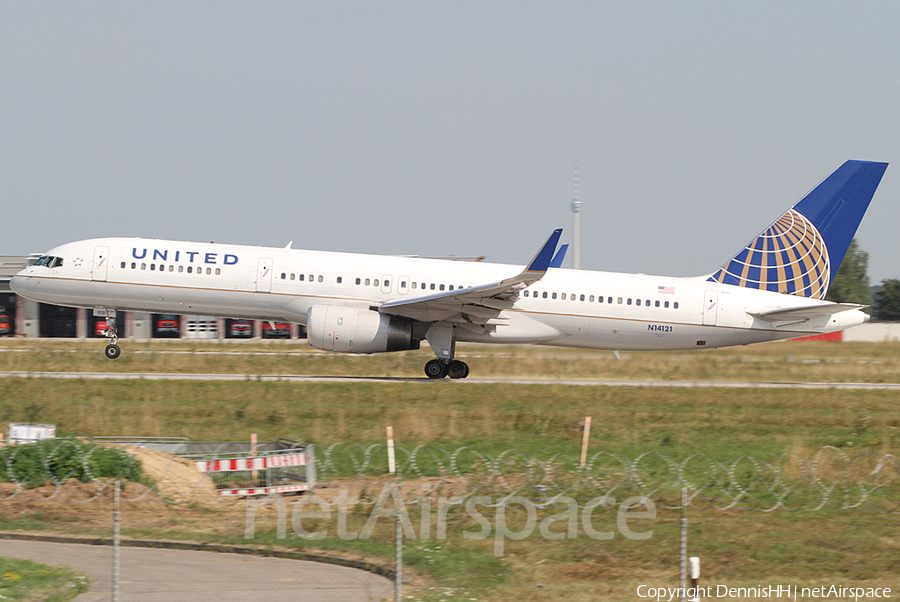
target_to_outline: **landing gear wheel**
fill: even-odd
[[[121,354],[121,350],[119,346],[115,344],[108,344],[105,349],[105,354],[107,358],[112,359],[117,359]]]
[[[431,379],[437,379],[444,378],[447,374],[447,364],[439,359],[434,359],[426,363],[425,368],[425,374]]]
[[[466,363],[458,360],[452,360],[447,367],[447,376],[452,379],[462,379],[467,377],[469,372],[469,368]]]

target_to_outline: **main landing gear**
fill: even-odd
[[[469,373],[469,368],[467,364],[459,360],[446,361],[438,359],[433,359],[426,363],[425,368],[425,374],[432,379],[438,379],[446,377],[453,379],[459,379],[466,378]]]
[[[116,331],[116,321],[115,317],[108,317],[106,321],[107,327],[102,332],[103,336],[110,338],[110,342],[105,349],[105,354],[108,359],[117,359],[121,354],[121,350],[117,343],[118,339]]]
[[[436,323],[429,328],[426,337],[430,345],[438,357],[426,363],[424,370],[429,379],[440,379],[446,377],[453,379],[459,379],[466,378],[470,372],[467,364],[459,360],[454,359],[455,351],[455,339],[453,325],[445,323]]]

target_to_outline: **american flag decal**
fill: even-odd
[[[663,294],[674,294],[675,290],[674,287],[670,286],[658,286],[658,293]]]

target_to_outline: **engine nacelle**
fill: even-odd
[[[307,315],[308,341],[310,346],[321,350],[348,353],[375,353],[419,349],[419,340],[413,337],[413,323],[370,310],[332,305],[316,305],[309,307]]]

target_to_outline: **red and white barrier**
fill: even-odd
[[[307,461],[305,452],[297,454],[282,455],[203,461],[195,461],[194,463],[197,469],[202,472],[227,472],[257,470],[295,466],[305,466]]]
[[[310,484],[302,484],[279,486],[243,489],[218,490],[217,493],[220,496],[236,496],[263,495],[275,493],[283,493],[303,491],[307,491],[311,489]]]
[[[242,471],[257,471],[307,465],[308,461],[306,452],[291,454],[281,454],[268,456],[194,461],[194,465],[201,473],[222,473]],[[263,487],[231,489],[220,489],[216,491],[219,496],[237,496],[264,495],[278,493],[286,493],[311,490],[312,483],[295,483],[297,484]]]

